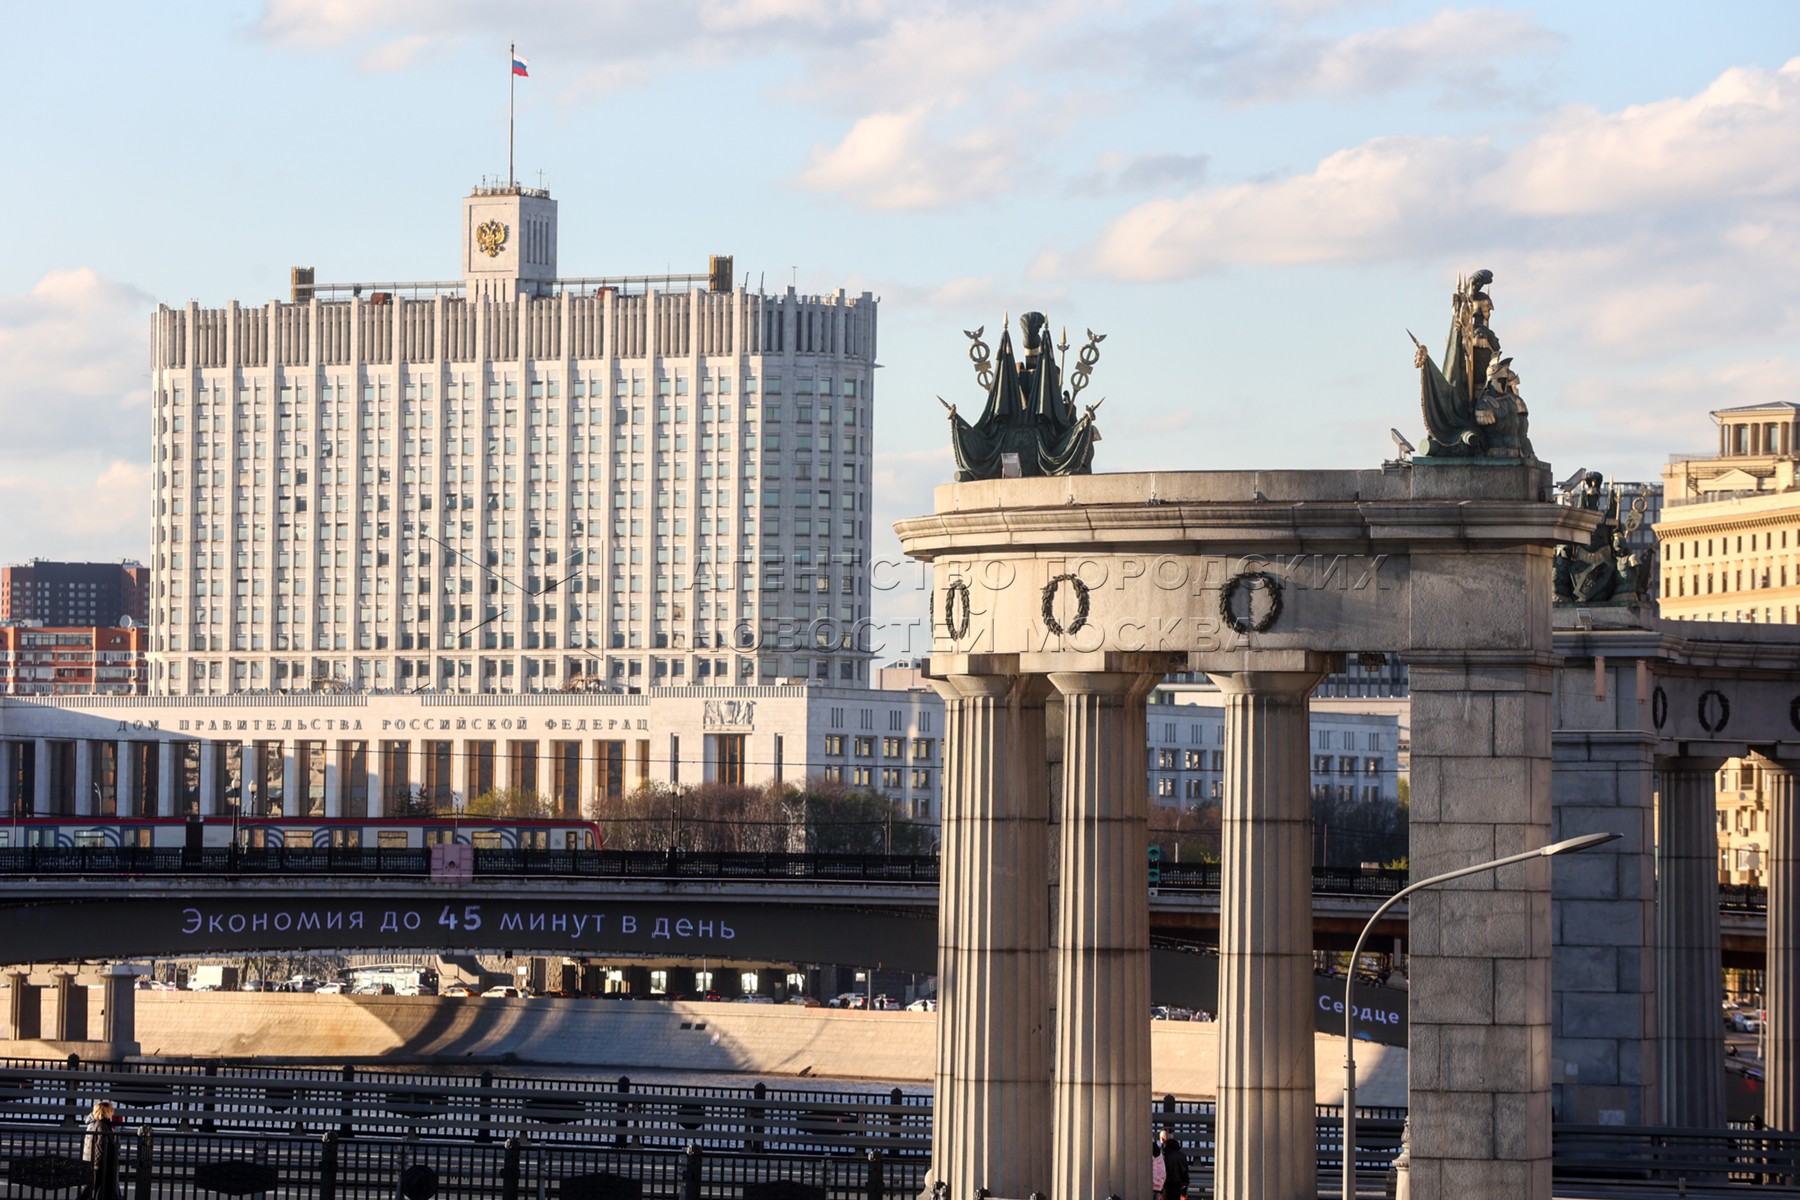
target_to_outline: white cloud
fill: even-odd
[[[143,556],[149,524],[148,344],[146,336],[151,299],[135,288],[82,268],[49,272],[27,293],[0,298],[0,426],[7,429],[4,453],[0,453],[0,558]]]
[[[0,527],[0,561],[19,561],[33,557],[100,561],[123,558],[146,561],[150,523],[151,473],[148,465],[117,460],[95,462],[91,455],[69,454],[34,462],[8,460],[0,470],[0,511],[7,515]]]
[[[1576,215],[1717,208],[1721,203],[1791,202],[1800,197],[1800,58],[1775,71],[1742,68],[1727,71],[1699,94],[1602,114],[1584,108],[1559,114],[1552,128],[1513,155],[1504,178],[1493,181],[1513,211],[1536,215]]]
[[[1523,143],[1509,149],[1480,139],[1397,137],[1377,139],[1327,156],[1310,171],[1279,179],[1207,188],[1138,205],[1115,219],[1074,261],[1090,272],[1125,281],[1152,282],[1186,278],[1234,266],[1462,259],[1461,266],[1494,266],[1530,315],[1512,333],[1569,337],[1630,359],[1715,343],[1788,336],[1800,330],[1800,238],[1793,218],[1800,216],[1800,59],[1778,70],[1733,69],[1697,95],[1601,114],[1583,109],[1556,114]]]
[[[977,129],[946,136],[937,131],[925,110],[878,114],[860,118],[836,147],[815,147],[810,163],[795,181],[805,189],[843,194],[860,207],[878,210],[903,210],[936,208],[990,196],[1009,189],[1020,162],[1008,139],[995,129]]]
[[[1707,413],[1718,409],[1762,402],[1789,394],[1800,363],[1783,357],[1769,357],[1704,368],[1663,367],[1650,371],[1580,375],[1563,385],[1554,403],[1555,419],[1542,436],[1533,431],[1539,454],[1572,465],[1584,464],[1612,476],[1623,462],[1657,463],[1671,452],[1707,453],[1716,450],[1716,434]]]
[[[1150,281],[1183,278],[1236,263],[1290,264],[1361,260],[1437,253],[1447,241],[1467,237],[1459,227],[1470,210],[1472,186],[1502,160],[1499,152],[1483,143],[1439,138],[1389,137],[1332,154],[1308,174],[1270,182],[1224,186],[1141,204],[1113,222],[1084,256],[1099,273],[1123,280]]]
[[[7,429],[8,455],[52,453],[76,444],[108,446],[121,453],[147,454],[147,315],[154,305],[150,297],[132,286],[105,279],[89,267],[50,272],[26,294],[0,298],[0,426]]]
[[[1219,81],[1233,98],[1243,101],[1285,100],[1304,95],[1377,96],[1427,82],[1440,88],[1443,103],[1457,107],[1492,104],[1502,86],[1497,63],[1502,59],[1552,49],[1561,41],[1523,14],[1502,11],[1445,9],[1423,20],[1401,26],[1362,30],[1334,39],[1301,36],[1274,40],[1252,52],[1231,56]]]
[[[1090,168],[1072,179],[1068,188],[1071,194],[1097,196],[1114,193],[1152,191],[1181,187],[1193,187],[1204,183],[1210,163],[1207,154],[1160,153],[1128,155],[1115,151],[1107,151],[1097,156]]]

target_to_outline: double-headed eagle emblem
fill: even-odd
[[[476,238],[478,246],[489,258],[496,257],[505,245],[508,237],[508,227],[498,220],[489,220],[476,227]]]

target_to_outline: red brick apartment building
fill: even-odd
[[[142,627],[62,626],[0,624],[0,694],[19,696],[43,695],[144,694],[146,690],[145,631]]]

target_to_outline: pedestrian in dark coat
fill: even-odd
[[[1161,1156],[1164,1166],[1164,1181],[1160,1200],[1185,1200],[1189,1179],[1189,1168],[1179,1140],[1170,1128],[1165,1126],[1160,1131]]]
[[[122,1200],[122,1192],[119,1185],[117,1140],[114,1128],[116,1113],[111,1101],[101,1100],[95,1103],[89,1116],[83,1141],[82,1160],[88,1171],[77,1200]]]

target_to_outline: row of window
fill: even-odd
[[[875,758],[876,737],[859,736],[849,739],[839,734],[831,734],[824,737],[824,752],[827,756],[840,757],[845,755],[847,743],[852,746],[855,758]],[[911,757],[916,761],[934,761],[936,756],[936,740],[931,738],[912,738],[911,743]],[[881,739],[881,758],[900,759],[906,756],[908,738],[890,736]],[[897,718],[904,717],[900,710],[894,710],[890,716]]]
[[[755,405],[754,395],[779,396],[790,390],[796,396],[839,396],[853,400],[865,391],[852,379],[837,380],[835,393],[832,378],[798,377],[788,382],[781,373],[743,374],[741,382],[747,404]],[[208,396],[213,404],[227,406],[235,393],[239,407],[267,404],[271,390],[266,380],[235,375],[230,381],[200,380],[193,393],[198,412],[205,413]],[[487,401],[520,399],[519,379],[507,371],[489,375],[481,382],[464,375],[441,380],[444,403],[479,401],[484,383]],[[608,373],[576,374],[569,378],[568,394],[574,398],[606,398]],[[610,373],[614,397],[645,397],[649,383],[642,369]],[[318,385],[319,403],[351,403],[357,398],[357,389],[345,378],[329,377]],[[364,379],[359,392],[364,407],[393,402],[395,389],[389,378]],[[400,393],[407,402],[433,401],[436,381],[409,371]],[[283,380],[274,393],[280,404],[287,407],[309,404],[310,373],[305,381]],[[690,396],[690,381],[686,373],[657,373],[654,382],[657,397]],[[563,389],[560,378],[528,378],[525,396],[534,401],[559,400]],[[699,376],[702,396],[732,395],[734,375],[708,372]],[[153,394],[157,405],[183,406],[188,396],[183,380],[177,379]]]
[[[930,791],[934,787],[930,769],[914,768],[908,773],[904,768],[879,768],[879,788],[897,791],[903,787],[916,791]],[[821,768],[820,775],[827,781],[865,788],[876,787],[877,768],[857,765],[847,767],[837,764],[826,764]]]
[[[1752,568],[1747,572],[1742,569],[1727,571],[1685,573],[1673,572],[1674,596],[1688,595],[1691,580],[1692,594],[1697,595],[1775,587],[1786,587],[1789,583],[1789,572],[1786,563],[1776,569],[1764,568]]]
[[[1704,539],[1704,554],[1709,557],[1715,555],[1715,541],[1718,553],[1742,553],[1746,551],[1745,538],[1749,538],[1749,551],[1753,552],[1759,549],[1758,540],[1759,534],[1754,531],[1748,534],[1728,535]],[[1664,557],[1679,560],[1701,557],[1701,538],[1687,540],[1663,541],[1662,546]],[[1760,534],[1762,550],[1785,549],[1789,546],[1789,531],[1784,529],[1777,531],[1764,531]]]

